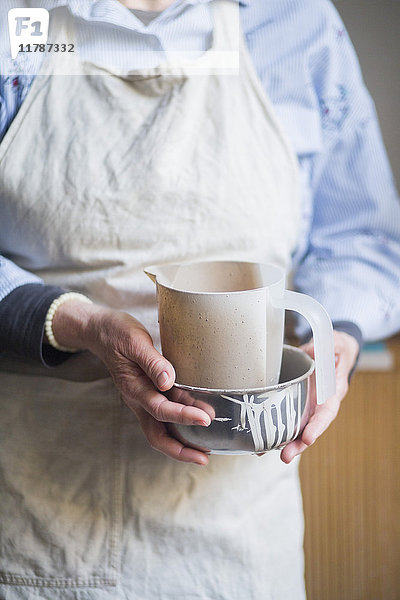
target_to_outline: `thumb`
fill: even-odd
[[[142,339],[138,348],[136,348],[135,356],[135,360],[141,368],[153,383],[160,391],[164,391],[170,389],[173,385],[175,381],[175,371],[172,365],[155,348],[152,343],[150,336],[149,339]]]

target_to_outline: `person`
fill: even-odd
[[[0,447],[1,503],[0,596],[5,599],[166,600],[304,599],[302,515],[297,457],[324,432],[337,414],[362,342],[387,336],[399,329],[400,235],[399,204],[372,103],[342,21],[328,0],[273,0],[267,3],[239,0],[97,0],[85,3],[71,0],[49,0],[40,4],[50,9],[50,42],[59,43],[58,51],[22,52],[11,61],[2,30],[1,120],[0,320],[1,360]],[[267,452],[260,458],[244,456],[211,456],[183,445],[168,434],[165,422],[208,425],[211,421],[202,409],[170,403],[162,393],[174,385],[174,368],[159,352],[155,293],[142,268],[154,263],[231,258],[276,263],[293,272],[294,287],[318,299],[327,309],[335,325],[336,393],[325,405],[316,407],[301,437],[278,452]],[[301,322],[296,329],[303,342],[309,334]],[[239,52],[240,70],[228,61]],[[312,339],[303,348],[313,355]]]

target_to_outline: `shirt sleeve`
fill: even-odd
[[[10,75],[0,75],[0,141],[2,140],[24,101],[33,82],[35,77],[34,75],[24,75],[20,74]]]
[[[327,28],[326,39],[320,45],[320,51],[313,56],[310,68],[313,83],[319,102],[323,150],[314,160],[312,173],[313,211],[308,247],[294,274],[294,283],[297,289],[316,298],[325,306],[333,321],[351,321],[359,327],[365,341],[379,340],[400,330],[400,205],[389,163],[383,143],[373,102],[363,82],[357,58],[337,13],[331,8],[331,27]],[[297,332],[301,337],[306,326],[302,320]]]
[[[43,283],[39,277],[19,267],[13,262],[0,255],[0,301],[15,289],[22,285],[34,283]]]
[[[45,366],[51,366],[59,364],[68,358],[70,354],[58,351],[47,345],[43,344],[44,332],[44,325],[47,312],[53,300],[62,294],[64,290],[55,286],[44,285],[43,281],[35,275],[22,269],[10,260],[0,256],[0,353],[12,354],[42,362]]]
[[[43,344],[44,336],[44,326],[47,313],[52,302],[64,292],[60,287],[32,283],[17,287],[0,302],[0,351],[5,353],[35,360],[46,366],[54,366],[69,358],[72,354],[59,351],[47,344]]]

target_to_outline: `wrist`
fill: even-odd
[[[106,309],[94,304],[86,303],[79,299],[75,298],[71,298],[58,307],[53,317],[52,324],[52,331],[55,339],[60,346],[77,350],[92,350],[93,339],[91,323],[94,316]]]

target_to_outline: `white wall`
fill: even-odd
[[[333,0],[346,26],[357,52],[365,80],[375,102],[386,146],[398,188],[400,187],[400,32],[400,0]]]

